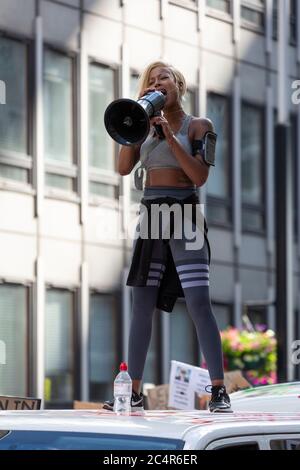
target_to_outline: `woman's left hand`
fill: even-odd
[[[167,120],[164,116],[156,116],[150,119],[150,123],[153,125],[159,125],[161,126],[165,136],[166,140],[169,141],[174,135],[174,134]]]

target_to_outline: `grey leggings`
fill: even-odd
[[[189,283],[182,281],[182,286],[184,291],[187,309],[195,325],[199,343],[207,364],[211,380],[220,379],[222,380],[224,376],[222,351],[220,335],[212,310],[208,285],[202,285],[192,286]],[[129,373],[132,379],[141,380],[143,373],[145,361],[151,337],[152,325],[152,319],[155,309],[158,291],[158,287],[154,286],[146,286],[144,287],[133,287],[133,313],[130,332],[129,343]],[[178,273],[182,272],[176,264]]]

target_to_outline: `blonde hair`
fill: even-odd
[[[180,99],[181,101],[186,92],[187,88],[186,81],[182,73],[178,69],[171,65],[163,61],[156,61],[149,64],[142,73],[139,78],[138,89],[138,96],[147,88],[149,87],[149,81],[150,75],[153,69],[157,67],[163,67],[168,69],[171,73],[175,83],[178,86]]]

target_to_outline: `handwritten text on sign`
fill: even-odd
[[[39,399],[23,398],[18,397],[14,397],[0,396],[0,411],[3,410],[39,410],[41,406],[41,400]]]

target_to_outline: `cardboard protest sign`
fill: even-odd
[[[169,384],[164,384],[152,388],[148,390],[147,398],[148,408],[152,410],[167,409],[168,405],[169,388]]]
[[[211,384],[208,371],[205,369],[176,361],[172,361],[171,364],[170,380],[169,401],[168,405],[173,408],[185,410],[190,410],[195,408],[195,392],[199,395],[205,393],[205,387]]]
[[[252,387],[252,386],[243,376],[240,370],[236,370],[234,371],[226,372],[224,375],[224,382],[228,393],[232,393],[239,390]]]
[[[39,410],[41,407],[41,399],[31,398],[18,397],[6,396],[0,396],[0,411],[7,410]]]
[[[103,408],[103,403],[92,402],[78,401],[75,400],[73,403],[73,408],[76,409],[98,409],[98,410]]]

